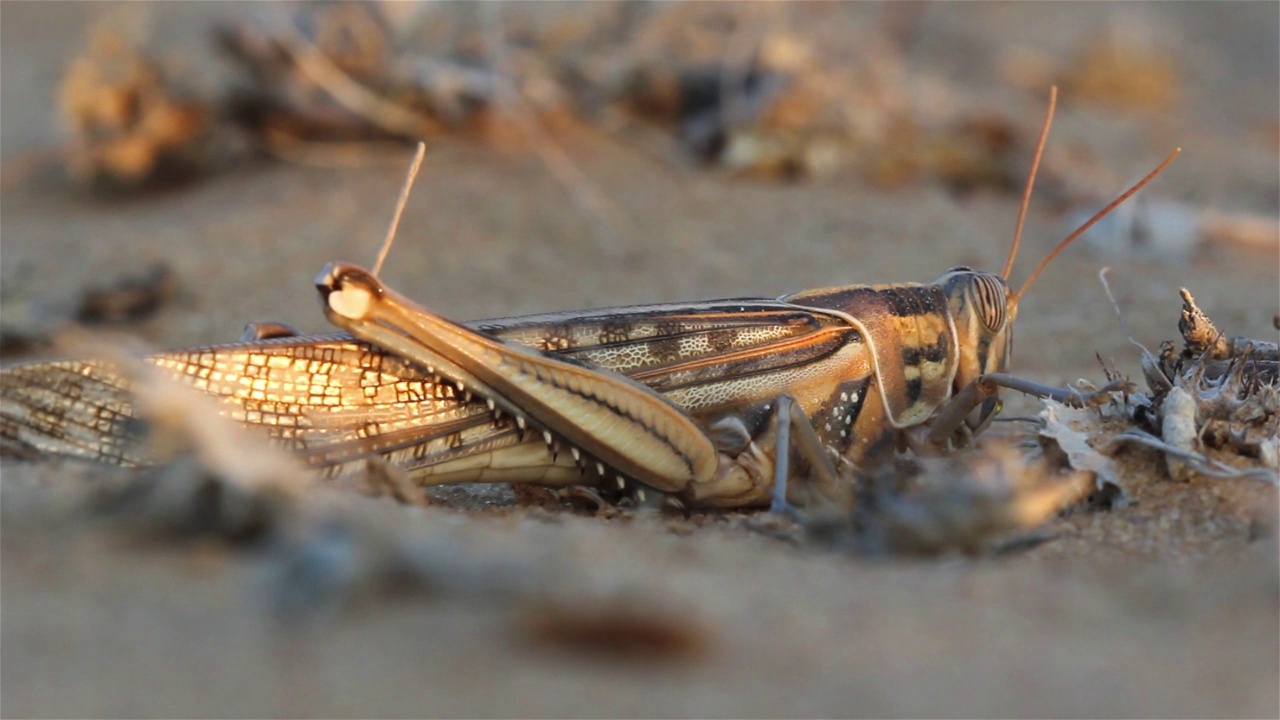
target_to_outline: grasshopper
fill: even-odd
[[[303,336],[275,323],[251,325],[240,343],[163,352],[144,360],[220,401],[221,412],[296,452],[322,476],[338,476],[380,458],[427,485],[461,482],[530,482],[552,487],[587,486],[614,499],[674,499],[682,505],[709,507],[783,506],[813,489],[828,498],[849,498],[849,472],[905,441],[920,450],[938,450],[967,441],[997,414],[999,387],[1080,403],[1080,393],[1037,385],[1006,374],[1019,300],[1051,260],[1091,225],[1163,171],[1178,151],[1059,244],[1015,293],[1008,283],[1053,113],[1057,90],[1051,96],[1005,268],[998,274],[956,266],[929,283],[834,287],[796,292],[776,299],[742,298],[552,313],[457,323],[418,306],[358,266],[331,262],[315,280],[327,318],[347,333]],[[21,365],[0,370],[0,450],[6,454],[56,455],[131,466],[153,463],[140,439],[127,379],[105,362],[77,360]],[[787,483],[792,475],[809,481],[804,492]]]

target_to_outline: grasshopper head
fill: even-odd
[[[957,266],[937,278],[934,282],[943,287],[947,295],[951,314],[954,320],[959,352],[953,387],[957,393],[985,373],[1005,372],[1012,352],[1013,325],[1017,309],[1016,300],[1003,276]],[[982,404],[970,422],[971,427],[977,428],[985,424],[1000,405],[998,399],[994,396]]]
[[[984,374],[1005,372],[1012,353],[1012,329],[1020,299],[1054,258],[1095,223],[1161,173],[1182,150],[1176,149],[1158,167],[1075,230],[1049,253],[1016,291],[1011,292],[1008,282],[1017,254],[1038,167],[1042,156],[1056,106],[1057,88],[1051,88],[1049,105],[1023,194],[1012,245],[1001,274],[978,271],[965,267],[955,267],[934,281],[945,288],[957,335],[959,355],[952,389],[957,393]],[[993,394],[966,420],[969,427],[976,431],[986,424],[999,409],[1001,401]]]
[[[944,288],[955,325],[959,350],[953,385],[954,392],[958,392],[986,373],[1004,373],[1012,354],[1012,327],[1017,315],[1019,301],[1041,273],[1058,254],[1100,219],[1162,172],[1179,153],[1178,148],[1154,170],[1079,227],[1053,249],[1016,291],[1009,290],[1008,277],[1015,259],[1032,184],[1029,179],[1018,221],[1014,242],[1002,273],[998,274],[974,270],[967,267],[955,267],[938,277],[933,283]],[[993,395],[985,401],[968,420],[969,427],[976,430],[986,424],[998,410],[1000,404],[997,396]],[[1047,127],[1046,122],[1036,160],[1037,165]]]

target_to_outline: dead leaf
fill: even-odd
[[[1076,409],[1046,398],[1040,416],[1044,423],[1039,435],[1055,442],[1066,455],[1072,468],[1095,474],[1096,489],[1105,490],[1109,486],[1125,494],[1126,489],[1117,476],[1113,461],[1095,449],[1089,441],[1105,433],[1099,411],[1091,408]]]

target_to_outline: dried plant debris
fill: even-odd
[[[122,278],[108,286],[89,288],[83,294],[76,315],[78,321],[85,324],[116,324],[140,321],[152,316],[173,298],[177,289],[176,275],[168,265],[158,262],[141,274]]]
[[[212,471],[193,454],[183,454],[163,464],[137,471],[115,471],[116,477],[103,479],[97,491],[86,505],[91,518],[111,522],[118,528],[138,537],[163,541],[188,539],[215,538],[234,544],[259,543],[276,532],[287,512],[285,497],[279,493],[246,487],[233,476],[225,476]]]
[[[613,76],[592,69],[601,59],[585,58],[583,75],[596,78],[615,107],[628,116],[656,125],[671,133],[690,156],[738,174],[785,179],[826,175],[852,163],[861,149],[880,144],[905,115],[905,101],[895,80],[900,72],[900,53],[881,38],[864,38],[847,46],[857,48],[855,56],[836,59],[818,57],[811,43],[788,30],[787,8],[779,6],[714,6],[691,4],[664,8],[651,13],[629,39],[625,64],[612,63]]]
[[[900,44],[873,29],[823,55],[811,39],[790,31],[792,9],[785,6],[607,4],[573,12],[527,13],[518,8],[398,7],[352,0],[302,5],[286,23],[244,22],[215,29],[216,43],[239,71],[231,89],[201,101],[178,89],[155,62],[118,40],[95,40],[94,51],[73,66],[64,85],[63,111],[76,136],[71,164],[80,178],[108,177],[125,188],[166,177],[166,166],[206,167],[244,154],[250,144],[270,155],[302,163],[347,164],[380,159],[406,142],[451,135],[477,138],[496,146],[530,146],[545,154],[551,130],[659,128],[683,155],[738,175],[786,179],[824,176],[850,166],[880,186],[895,187],[932,177],[961,192],[982,186],[1011,191],[1019,185],[1022,143],[1010,120],[989,114],[960,116],[934,94],[909,90]]]
[[[1089,477],[1082,473],[1056,473],[1043,462],[1030,462],[1025,454],[1008,447],[997,447],[971,458],[957,470],[942,471],[935,467],[916,478],[911,493],[883,498],[875,510],[866,514],[864,537],[870,550],[895,554],[934,555],[956,550],[970,555],[995,549],[1012,535],[1026,533],[1046,523],[1065,509],[1085,499],[1094,489]]]
[[[861,174],[869,182],[884,189],[897,189],[930,178],[938,180],[954,193],[963,194],[983,188],[1005,193],[1015,192],[1020,185],[1026,160],[1023,155],[1027,149],[1023,135],[1008,118],[994,114],[980,114],[959,118],[937,129],[923,128],[906,117],[895,126],[889,141],[859,164]]]
[[[540,116],[562,112],[566,101],[544,67],[526,52],[504,52],[502,74],[495,68],[496,58],[436,55],[414,48],[407,32],[396,32],[378,6],[370,3],[344,2],[306,7],[291,28],[274,33],[250,24],[221,28],[217,42],[242,69],[244,80],[230,98],[230,113],[270,151],[293,158],[313,144],[354,144],[385,140],[418,140],[448,133],[472,133],[482,136],[493,128],[501,94],[509,87]]]
[[[978,450],[946,458],[904,458],[866,473],[860,481],[859,497],[852,513],[821,512],[799,518],[811,541],[871,556],[933,556],[955,553],[974,555],[996,551],[1024,538],[1062,512],[1089,497],[1095,491],[1093,476],[1087,472],[1054,470],[1050,458],[1030,453],[1005,440]]]
[[[102,285],[84,289],[78,299],[44,297],[30,281],[22,281],[5,287],[0,295],[4,310],[0,323],[0,356],[14,356],[53,349],[61,338],[73,333],[82,326],[107,325],[116,326],[143,322],[155,315],[180,294],[175,272],[165,263],[156,263],[140,273],[113,279]]]
[[[1185,287],[1179,292],[1183,305],[1178,327],[1186,343],[1181,354],[1174,358],[1170,347],[1167,352],[1162,350],[1162,369],[1176,374],[1190,363],[1199,362],[1203,354],[1208,353],[1208,360],[1234,360],[1252,352],[1257,354],[1255,361],[1265,363],[1261,369],[1269,370],[1270,377],[1264,379],[1269,383],[1275,382],[1275,366],[1280,357],[1276,343],[1243,338],[1233,338],[1229,340],[1218,330],[1210,318],[1196,304],[1194,298]],[[1225,373],[1227,368],[1219,365],[1217,371],[1209,373],[1215,377]]]
[[[1068,467],[1093,475],[1096,490],[1115,497],[1123,502],[1127,491],[1111,458],[1098,451],[1093,442],[1100,437],[1110,437],[1125,431],[1129,426],[1128,418],[1113,405],[1105,405],[1099,408],[1075,408],[1053,401],[1045,400],[1039,418],[1042,424],[1039,436],[1052,455],[1060,456]]]
[[[828,174],[846,159],[853,140],[821,80],[799,68],[789,68],[774,61],[772,55],[764,51],[739,68],[716,65],[685,65],[669,61],[636,67],[623,86],[621,106],[639,118],[654,122],[674,133],[690,156],[744,175],[790,178]],[[780,37],[775,44],[785,45],[795,41]]]
[[[1058,81],[1063,89],[1086,102],[1119,110],[1153,112],[1170,109],[1179,99],[1179,89],[1183,84],[1181,70],[1172,52],[1156,43],[1152,34],[1134,25],[1094,38],[1083,47],[1070,68]]]
[[[877,185],[890,188],[935,177],[962,191],[980,185],[1015,187],[1021,172],[1010,172],[1013,151],[1021,147],[1020,138],[1005,118],[988,114],[963,116],[908,79],[900,45],[884,33],[870,31],[845,40],[838,50],[821,51],[811,37],[791,32],[789,16],[800,11],[785,6],[686,5],[656,10],[633,36],[620,82],[601,79],[625,114],[658,124],[677,136],[690,155],[738,174],[782,179],[825,175],[851,167]]]
[[[422,108],[412,106],[416,89],[394,73],[389,29],[370,5],[342,3],[315,7],[298,17],[298,24],[310,27],[309,35],[291,28],[275,35],[248,23],[220,29],[217,36],[220,46],[243,69],[245,81],[233,94],[230,103],[232,117],[267,142],[368,140],[390,136],[405,139],[436,135],[441,126]],[[468,106],[459,87],[458,105]]]
[[[65,316],[38,294],[27,276],[18,274],[14,283],[9,283],[0,288],[0,303],[3,307],[3,312],[0,316],[0,356],[14,356],[46,350],[51,346],[53,330],[65,321]]]
[[[1067,60],[1055,57],[1043,48],[1025,45],[1012,45],[1004,50],[999,60],[1000,74],[1007,83],[1019,88],[1038,92],[1046,86],[1054,84],[1092,104],[1118,111],[1152,113],[1170,109],[1181,99],[1184,70],[1178,59],[1176,40],[1148,19],[1122,17],[1103,33],[1088,32]]]
[[[140,530],[165,534],[212,534],[229,538],[255,537],[267,533],[283,514],[288,499],[308,485],[303,471],[287,453],[260,440],[240,426],[220,416],[212,400],[172,380],[157,369],[112,347],[101,347],[96,354],[112,360],[122,377],[129,378],[135,428],[128,443],[146,445],[145,449],[120,448],[121,453],[142,454],[157,461],[153,467],[135,475],[118,491],[111,491],[95,506],[109,515],[134,523]]]
[[[71,62],[62,80],[59,92],[60,114],[71,136],[65,155],[68,172],[75,181],[98,189],[131,190],[189,178],[204,167],[215,113],[209,105],[173,80],[160,63],[117,34],[101,28],[92,34],[87,52]]]
[[[175,81],[164,64],[107,29],[96,31],[85,55],[71,64],[62,84],[61,113],[72,136],[66,155],[72,178],[97,188],[127,191],[149,189],[234,163],[254,147],[290,161],[329,164],[357,163],[380,159],[404,142],[432,138],[446,133],[471,134],[496,143],[522,134],[504,129],[512,102],[546,124],[573,113],[549,62],[527,48],[481,48],[484,52],[430,53],[414,46],[419,24],[400,22],[401,11],[372,3],[350,1],[302,5],[290,22],[275,25],[249,22],[215,28],[215,42],[239,69],[239,78],[230,89],[200,96]]]
[[[612,63],[613,76],[589,69],[600,60],[586,57],[581,75],[593,78],[622,114],[665,128],[693,158],[740,175],[780,179],[820,177],[851,167],[878,187],[896,188],[925,179],[938,179],[958,192],[983,187],[1014,191],[1020,185],[1022,138],[1008,119],[988,113],[962,115],[912,93],[899,44],[878,33],[849,38],[838,55],[820,52],[810,38],[790,32],[787,6],[687,5],[656,10],[632,36],[625,61]]]
[[[1204,453],[1213,465],[1226,465],[1250,476],[1267,477],[1274,483],[1280,466],[1277,462],[1277,436],[1280,432],[1280,347],[1276,342],[1224,336],[1196,303],[1190,292],[1184,288],[1180,293],[1183,305],[1179,327],[1184,340],[1183,350],[1175,354],[1172,343],[1162,345],[1158,363],[1157,388],[1167,379],[1173,387],[1155,396],[1155,404],[1161,418],[1161,429],[1170,434],[1163,439],[1174,447],[1193,454]],[[1182,465],[1170,465],[1177,476],[1187,476]],[[1192,469],[1204,473],[1204,469],[1191,464]]]
[[[1043,437],[1060,445],[1072,467],[1096,473],[1100,482],[1115,482],[1115,466],[1109,461],[1123,448],[1138,446],[1158,451],[1171,478],[1186,482],[1198,477],[1255,480],[1275,485],[1280,483],[1278,455],[1280,427],[1280,351],[1274,342],[1224,336],[1196,303],[1190,292],[1183,288],[1180,327],[1184,345],[1177,353],[1172,342],[1163,343],[1158,359],[1144,351],[1143,369],[1150,393],[1130,392],[1113,394],[1112,402],[1095,410],[1071,410],[1051,401],[1045,401]],[[1118,489],[1129,490],[1119,481]]]
[[[589,186],[558,148],[549,149],[549,131],[640,129],[631,139],[643,142],[659,135],[682,155],[737,175],[776,179],[821,177],[850,168],[871,184],[890,190],[933,179],[960,193],[983,188],[1012,193],[1019,188],[1029,149],[1011,119],[985,111],[968,112],[937,83],[909,72],[894,34],[909,34],[919,12],[886,14],[884,28],[856,34],[834,50],[792,30],[792,16],[806,11],[781,5],[611,3],[562,13],[449,5],[382,4],[351,1],[299,5],[288,23],[246,22],[217,28],[214,39],[239,72],[232,88],[199,98],[173,80],[164,66],[108,32],[95,35],[89,51],[72,65],[63,84],[62,113],[74,137],[66,154],[74,178],[92,185],[135,190],[227,164],[255,148],[280,159],[309,164],[358,164],[388,159],[407,142],[450,135],[476,138],[497,147],[534,147],[563,183]],[[1176,101],[1177,69],[1140,29],[1121,29],[1086,46],[1074,70],[1059,79],[1031,49],[1007,60],[1027,87],[1043,88],[1056,80],[1083,97],[1105,104],[1164,108]],[[1118,209],[1087,236],[1100,247],[1181,258],[1201,244],[1221,241],[1273,247],[1279,226],[1271,216],[1212,213],[1170,201]],[[1064,165],[1063,154],[1048,157],[1042,189],[1064,184],[1092,188],[1108,183]],[[617,214],[589,190],[576,189],[594,215]]]

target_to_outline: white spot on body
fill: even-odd
[[[373,303],[373,296],[366,289],[359,287],[347,287],[329,293],[327,300],[331,310],[340,316],[350,319],[364,319]]]

